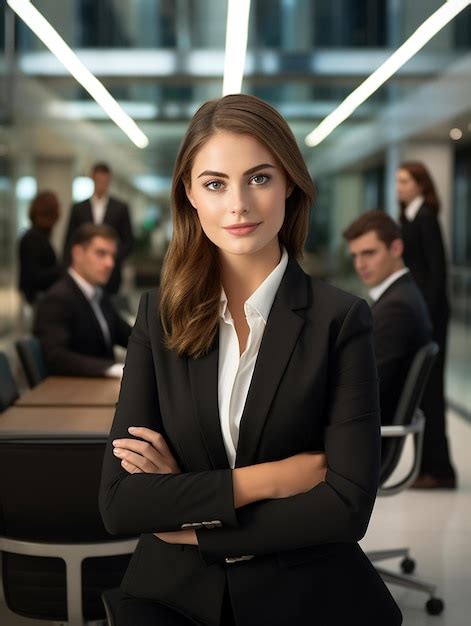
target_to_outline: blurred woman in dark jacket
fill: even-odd
[[[422,407],[426,417],[426,424],[421,472],[415,484],[416,488],[454,488],[456,484],[456,475],[450,460],[446,433],[444,387],[444,372],[446,352],[449,309],[447,290],[447,261],[438,216],[440,206],[434,184],[428,171],[421,162],[403,162],[399,167],[396,177],[397,194],[400,206],[400,215],[404,245],[404,260],[426,301],[433,324],[433,338],[441,348],[423,398]]]
[[[32,226],[22,237],[19,243],[19,258],[20,264],[19,287],[29,304],[34,304],[39,293],[48,289],[61,275],[61,267],[57,260],[56,255],[50,241],[50,236],[53,228],[59,218],[60,212],[60,207],[58,199],[55,193],[50,191],[41,191],[34,199],[30,207],[29,214]]]

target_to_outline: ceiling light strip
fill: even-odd
[[[410,59],[431,39],[460,12],[470,4],[471,0],[448,0],[443,5],[421,24],[413,34],[374,72],[360,85],[306,137],[305,142],[309,147],[317,146],[338,126],[346,119],[401,67]]]
[[[83,64],[76,55],[42,14],[33,6],[29,0],[7,0],[10,7],[29,27],[66,68],[71,74],[103,109],[115,123],[131,140],[138,148],[146,148],[150,141],[133,120],[122,108],[104,86]]]
[[[223,95],[235,93],[240,93],[242,86],[247,46],[248,31],[250,7],[250,0],[228,0],[224,69],[223,86]]]

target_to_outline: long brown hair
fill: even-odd
[[[421,189],[422,195],[424,198],[424,203],[429,206],[438,214],[440,207],[440,202],[435,187],[434,183],[428,170],[422,162],[410,161],[402,162],[398,169],[406,170],[415,181]],[[403,217],[406,206],[406,203],[400,202],[401,217]]]
[[[285,246],[289,254],[297,259],[301,256],[309,225],[309,211],[315,199],[315,189],[296,141],[287,123],[275,109],[257,97],[244,94],[235,94],[206,102],[201,106],[192,119],[177,157],[173,176],[172,195],[173,235],[163,264],[160,293],[160,316],[166,339],[166,347],[196,359],[209,350],[215,339],[218,329],[219,305],[222,283],[218,249],[207,237],[202,230],[197,213],[188,200],[185,189],[190,183],[192,166],[197,153],[216,131],[223,130],[234,133],[251,135],[269,150],[284,169],[288,184],[294,188],[286,202],[285,220],[279,234],[280,243]]]

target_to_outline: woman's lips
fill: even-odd
[[[224,228],[229,234],[237,236],[242,236],[250,234],[258,227],[259,223],[252,224],[246,224],[234,225]]]

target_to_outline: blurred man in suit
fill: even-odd
[[[380,381],[380,399],[382,424],[391,424],[410,365],[418,349],[431,340],[431,324],[425,302],[402,259],[403,247],[400,228],[388,215],[381,211],[368,211],[362,215],[344,231],[343,236],[347,241],[356,271],[363,283],[370,289],[369,293],[373,302],[372,309],[375,350]]]
[[[111,227],[104,225],[84,224],[75,231],[71,241],[71,264],[66,275],[52,286],[38,303],[33,326],[33,333],[41,342],[49,372],[54,375],[87,376],[106,376],[121,377],[123,364],[115,363],[113,348],[115,344],[126,347],[131,328],[116,312],[107,295],[102,289],[102,285],[106,284],[114,267],[117,248],[117,236]]]
[[[97,163],[92,168],[91,177],[94,183],[94,193],[91,198],[73,205],[71,209],[69,222],[66,234],[64,248],[64,259],[66,264],[70,263],[70,249],[72,237],[76,229],[82,224],[90,222],[96,224],[108,224],[115,230],[118,236],[118,246],[115,265],[110,277],[105,287],[106,291],[111,294],[117,293],[121,283],[121,264],[132,250],[134,239],[128,205],[109,195],[109,188],[112,178],[111,170],[106,163]]]

